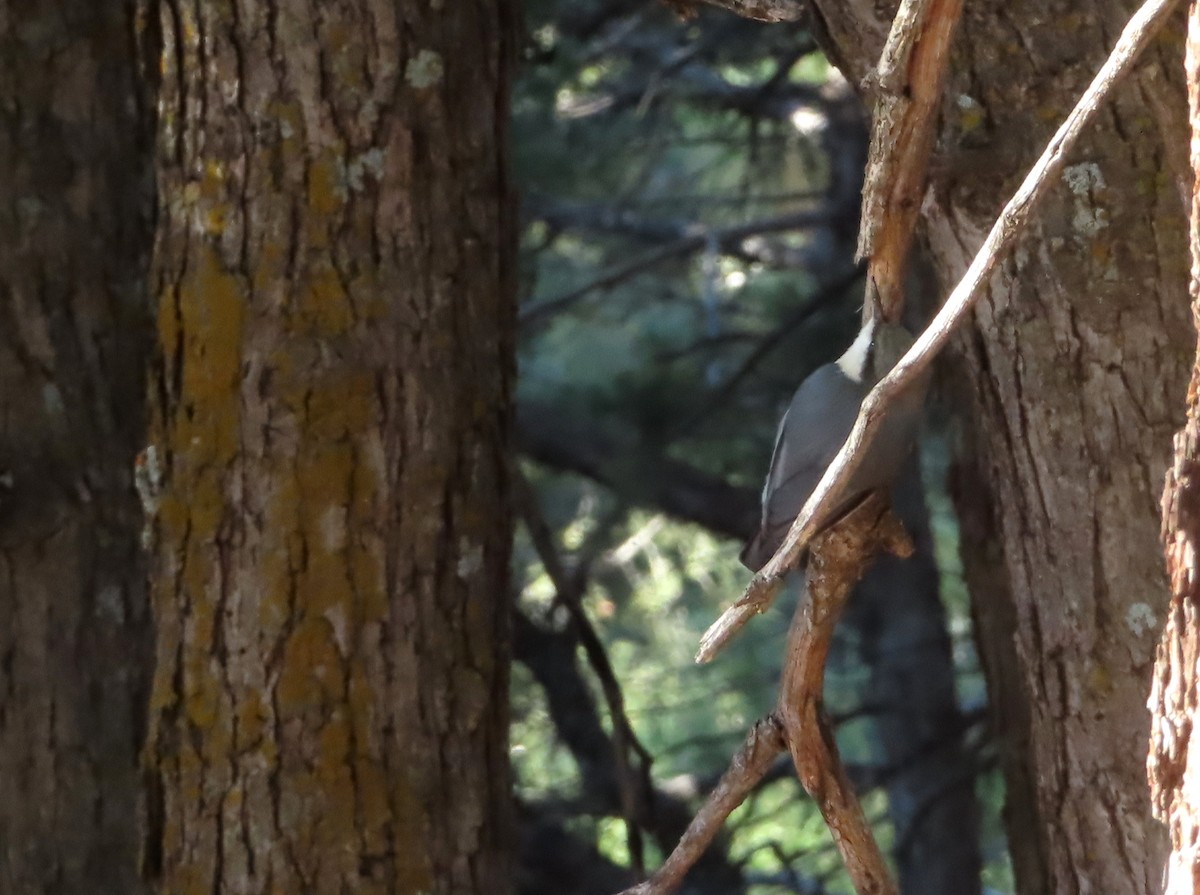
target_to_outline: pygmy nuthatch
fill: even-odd
[[[801,383],[781,421],[763,493],[760,528],[741,553],[741,562],[752,571],[759,571],[775,553],[795,519],[852,430],[865,394],[894,366],[913,343],[913,337],[905,328],[873,318],[866,322],[851,346],[837,361],[818,368]],[[930,375],[926,372],[901,392],[885,409],[880,428],[851,478],[841,502],[823,524],[830,524],[868,492],[890,485],[914,444]]]

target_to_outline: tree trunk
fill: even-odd
[[[509,891],[507,723],[509,514],[507,473],[514,330],[513,235],[505,149],[515,10],[509,2],[319,4],[252,1],[162,4],[164,55],[159,152],[162,202],[156,264],[162,361],[155,379],[157,464],[161,471],[154,608],[159,631],[147,753],[159,795],[146,861],[163,892],[498,893]]]
[[[1019,669],[1020,681],[992,682],[998,719],[1028,719],[1029,730],[1000,731],[1022,754],[1005,762],[1032,768],[1031,779],[1010,788],[1010,799],[1031,798],[1008,815],[1034,819],[1024,828],[1010,827],[1021,892],[1156,892],[1166,847],[1162,829],[1150,815],[1143,770],[1147,694],[1155,632],[1167,599],[1157,543],[1157,496],[1190,367],[1193,338],[1183,288],[1186,259],[1179,186],[1187,181],[1182,81],[1176,74],[1178,42],[1163,40],[1093,128],[1016,254],[995,277],[959,347],[969,376],[969,407],[979,437],[972,458],[996,501],[1011,612],[980,612],[982,638],[990,670]],[[928,241],[944,285],[957,280],[1004,201],[1100,64],[1135,4],[1113,0],[1096,3],[993,0],[966,15],[956,42],[931,188],[924,205]],[[828,31],[857,82],[877,58],[889,22],[854,4],[817,0]],[[986,624],[1008,617],[1016,626]]]
[[[1150,706],[1153,713],[1149,774],[1157,816],[1168,824],[1171,844],[1166,891],[1169,895],[1195,895],[1200,884],[1200,768],[1200,751],[1190,748],[1200,690],[1196,664],[1200,655],[1200,618],[1196,609],[1200,588],[1197,547],[1200,542],[1200,515],[1197,511],[1200,488],[1200,401],[1200,352],[1198,348],[1187,398],[1187,424],[1175,441],[1174,463],[1168,474],[1163,499],[1163,528],[1172,593],[1166,624],[1157,653]],[[1191,159],[1193,173],[1200,175],[1200,5],[1192,2],[1188,22],[1186,74],[1192,132]],[[1190,225],[1192,321],[1200,321],[1200,177],[1193,180]]]
[[[140,844],[137,755],[143,734],[151,649],[140,539],[141,522],[133,480],[134,459],[143,442],[144,369],[152,330],[145,284],[152,233],[152,109],[139,82],[132,6],[120,3],[14,2],[0,2],[0,252],[0,794],[0,890],[7,895],[131,895],[140,891],[136,861]]]

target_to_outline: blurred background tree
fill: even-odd
[[[765,26],[707,8],[685,22],[659,3],[624,0],[532,0],[526,4],[528,43],[513,102],[515,151],[523,212],[518,442],[527,483],[517,543],[513,753],[521,815],[521,891],[612,893],[663,859],[753,721],[773,705],[784,634],[795,596],[755,622],[729,651],[708,667],[691,663],[699,636],[747,578],[736,557],[757,516],[757,502],[779,416],[801,378],[845,349],[858,326],[864,280],[853,258],[867,140],[862,104],[802,26]],[[826,703],[838,722],[839,743],[907,892],[1012,891],[999,810],[1002,799],[957,553],[957,529],[943,485],[951,429],[935,407],[916,467],[895,498],[920,548],[911,561],[880,560],[857,592],[834,656]],[[850,891],[819,814],[783,759],[688,880],[693,893]],[[938,300],[928,275],[913,285],[914,321]]]

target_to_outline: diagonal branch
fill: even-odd
[[[626,826],[627,843],[635,869],[639,874],[644,873],[644,855],[639,818],[648,809],[652,814],[652,805],[642,805],[653,798],[650,768],[653,758],[638,738],[627,717],[623,693],[599,636],[584,611],[581,596],[556,549],[552,533],[542,514],[532,487],[518,468],[514,470],[514,492],[520,513],[544,567],[555,587],[559,599],[571,617],[588,660],[599,680],[611,717],[613,750],[622,810]],[[637,755],[638,769],[632,766],[631,755]]]
[[[722,824],[771,770],[776,756],[786,749],[791,753],[801,783],[822,812],[859,893],[895,894],[895,887],[832,742],[832,735],[821,710],[825,660],[834,629],[848,596],[877,547],[900,553],[912,550],[898,521],[887,512],[885,499],[873,495],[814,543],[809,599],[798,603],[790,632],[776,711],[754,725],[732,763],[665,862],[647,881],[625,891],[621,895],[668,895],[675,890],[720,830]]]
[[[721,7],[733,12],[742,17],[765,22],[798,22],[807,14],[807,4],[801,0],[701,0],[709,5]]]
[[[1103,101],[1130,70],[1142,50],[1167,19],[1178,0],[1148,0],[1129,21],[1113,51],[997,219],[983,245],[933,321],[902,360],[865,398],[854,429],[805,505],[775,556],[754,576],[741,597],[705,632],[696,660],[707,663],[751,617],[766,609],[772,599],[768,587],[791,569],[842,496],[844,489],[878,430],[884,407],[924,372],[983,291],[993,270],[1027,227],[1032,214],[1062,168],[1067,155]]]
[[[691,868],[719,833],[726,819],[749,795],[757,783],[770,769],[776,756],[786,749],[782,726],[772,715],[754,724],[741,748],[731,761],[730,766],[695,817],[677,846],[649,880],[625,891],[620,895],[666,895],[677,888]]]
[[[684,422],[677,431],[681,433],[690,433],[705,419],[709,417],[735,395],[742,383],[772,351],[780,345],[788,335],[800,327],[811,317],[837,300],[862,277],[863,269],[857,265],[850,272],[826,285],[759,342],[713,395],[707,400],[703,409]]]

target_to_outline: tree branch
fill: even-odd
[[[1131,68],[1143,48],[1166,21],[1177,0],[1148,0],[1129,21],[1111,54],[1004,209],[971,264],[932,322],[893,370],[866,396],[854,429],[803,508],[775,556],[752,579],[741,597],[711,626],[702,639],[696,661],[708,662],[752,616],[766,609],[773,598],[768,586],[793,568],[809,542],[825,523],[878,429],[885,406],[923,373],[981,294],[993,270],[1024,231],[1033,212],[1064,165],[1066,156],[1102,103]]]
[[[809,599],[798,603],[789,635],[777,710],[749,731],[746,741],[670,856],[648,881],[626,890],[620,895],[668,895],[675,890],[729,816],[772,768],[775,757],[786,748],[790,751],[801,783],[820,808],[859,892],[894,895],[895,888],[832,743],[832,735],[820,710],[826,656],[833,631],[846,599],[878,547],[901,553],[912,549],[898,521],[887,512],[885,499],[875,494],[814,542]]]
[[[653,786],[650,776],[652,757],[637,736],[626,714],[624,696],[602,642],[583,609],[581,588],[576,588],[555,546],[553,535],[543,516],[534,491],[519,469],[514,470],[514,490],[518,508],[543,565],[555,587],[560,601],[572,618],[580,643],[601,686],[612,724],[612,747],[622,811],[626,826],[627,843],[635,871],[640,875],[644,874],[644,854],[639,817],[653,814]],[[631,754],[637,756],[637,769],[631,761]]]
[[[718,534],[744,540],[756,528],[759,513],[757,496],[749,489],[736,487],[722,479],[648,448],[631,433],[620,433],[561,407],[525,401],[518,408],[518,449],[529,457],[554,468],[573,471],[603,484],[630,502],[652,506],[672,516],[701,525]]]
[[[798,603],[789,632],[777,709],[801,783],[818,806],[834,838],[856,890],[864,895],[896,895],[897,889],[841,761],[822,704],[826,658],[833,633],[849,595],[875,553],[880,547],[900,556],[912,555],[912,546],[898,520],[887,511],[887,500],[875,493],[837,525],[821,534],[813,543],[807,574],[807,599]]]
[[[867,87],[877,95],[869,156],[863,190],[862,217],[857,256],[869,261],[868,282],[878,291],[886,319],[898,321],[902,307],[904,271],[925,189],[929,160],[936,134],[937,113],[949,58],[949,47],[961,10],[962,0],[904,0],[895,18],[878,65]]]
[[[744,800],[770,768],[775,757],[786,748],[781,724],[771,715],[755,724],[738,753],[733,757],[730,766],[691,823],[679,843],[661,867],[645,882],[624,891],[621,895],[666,895],[676,889],[692,867],[719,833],[726,819]]]
[[[567,308],[597,289],[610,288],[666,260],[698,251],[713,243],[722,251],[739,255],[746,250],[741,244],[751,237],[768,233],[801,230],[829,223],[829,211],[823,207],[726,227],[708,227],[698,224],[688,225],[675,241],[642,254],[630,261],[610,267],[588,283],[555,297],[529,303],[519,312],[519,321],[523,328],[540,321],[544,318]]]
[[[742,17],[765,22],[796,22],[804,18],[807,12],[807,4],[798,0],[702,0],[702,2],[729,10]]]

